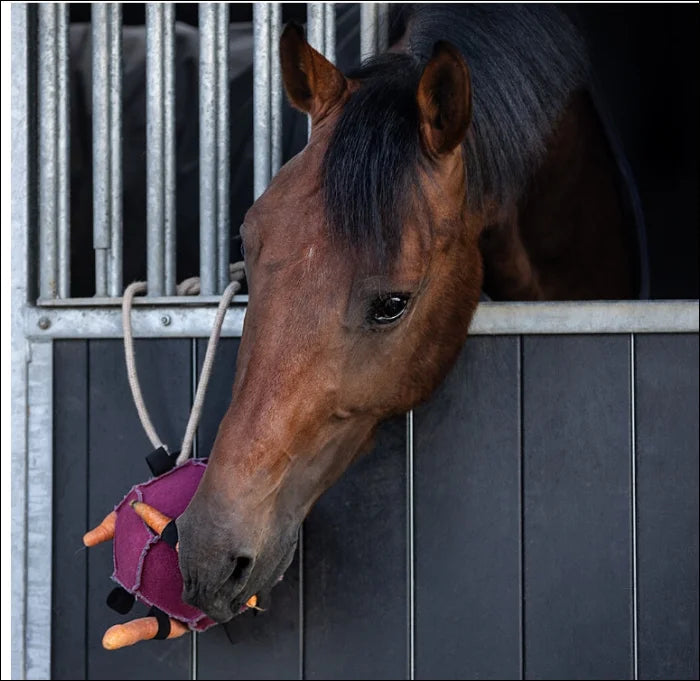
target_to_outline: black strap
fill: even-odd
[[[153,638],[156,640],[163,640],[167,638],[171,631],[171,625],[169,616],[165,612],[154,606],[152,606],[149,611],[148,615],[156,618],[158,623],[158,632]]]
[[[108,595],[106,601],[108,606],[120,614],[125,614],[130,611],[134,604],[135,598],[133,594],[129,592],[121,586],[116,586]]]
[[[171,520],[164,528],[161,534],[161,539],[168,545],[173,548],[175,548],[179,540],[177,527],[175,521],[176,520]]]
[[[166,449],[162,446],[153,451],[145,457],[153,476],[157,477],[170,470],[175,467],[177,457],[179,452],[168,453]]]

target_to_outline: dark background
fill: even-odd
[[[699,112],[697,43],[700,15],[697,5],[631,4],[589,4],[563,7],[580,25],[587,39],[594,72],[616,121],[618,131],[637,181],[646,219],[651,273],[651,292],[653,298],[698,298],[698,131]]]
[[[700,118],[698,106],[698,77],[697,40],[700,15],[696,4],[562,4],[564,9],[581,28],[588,41],[594,75],[611,112],[638,185],[647,225],[652,297],[657,299],[674,298],[698,298],[698,145],[697,122]],[[144,23],[144,4],[129,3],[121,5],[125,24],[138,25]],[[252,5],[248,3],[230,3],[231,21],[239,22],[252,21]],[[176,19],[197,26],[198,5],[177,3]],[[283,19],[305,21],[306,4],[302,3],[283,4]],[[90,4],[71,4],[71,21],[89,21]],[[249,190],[246,182],[242,201]]]

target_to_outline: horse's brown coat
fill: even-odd
[[[292,103],[312,116],[312,134],[306,149],[284,166],[247,214],[243,230],[250,297],[238,359],[232,403],[222,421],[202,483],[180,521],[180,561],[186,585],[185,599],[220,621],[228,620],[253,593],[270,588],[291,561],[300,524],[318,497],[341,475],[353,459],[370,448],[377,423],[393,414],[403,412],[428,397],[445,376],[463,344],[482,288],[484,266],[488,284],[497,296],[527,299],[620,295],[628,290],[612,181],[603,177],[606,159],[582,101],[575,100],[552,135],[551,152],[532,182],[529,197],[516,205],[485,205],[477,211],[468,208],[463,145],[470,119],[470,80],[467,66],[455,48],[439,42],[420,79],[417,95],[423,156],[412,209],[405,225],[398,256],[385,271],[360,257],[352,257],[329,235],[321,192],[321,163],[343,105],[360,84],[349,80],[307,44],[298,28],[288,27],[282,37],[280,51],[285,87]],[[390,327],[372,326],[366,312],[377,293],[410,292],[411,302],[401,321]],[[623,263],[614,277],[599,273],[599,267]]]

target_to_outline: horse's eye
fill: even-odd
[[[374,299],[370,307],[368,317],[368,321],[375,324],[389,324],[398,320],[405,312],[411,295],[404,293],[389,293],[383,294]]]

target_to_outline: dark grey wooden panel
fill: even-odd
[[[299,679],[299,570],[298,559],[296,555],[281,583],[274,587],[269,611],[262,613],[245,612],[227,624],[214,627],[198,636],[198,679]]]
[[[415,444],[415,660],[416,678],[462,679],[471,678],[516,679],[520,674],[520,456],[519,339],[511,337],[469,338],[455,367],[429,403],[415,412],[414,430]]]
[[[120,501],[133,485],[148,479],[151,475],[144,458],[152,448],[140,424],[128,386],[122,342],[117,340],[94,340],[89,342],[89,427],[88,526],[94,526]],[[102,545],[88,550],[88,649],[87,676],[91,679],[185,679],[190,677],[190,636],[175,640],[147,642],[121,650],[107,652],[100,647],[103,633],[111,625],[132,618],[134,614],[145,615],[147,608],[139,603],[128,616],[121,616],[107,607],[105,599],[111,588],[112,560],[111,545]],[[154,425],[161,438],[173,449],[179,448],[189,414],[191,375],[191,343],[186,340],[149,340],[136,340],[135,349],[142,391]]]
[[[88,365],[87,341],[57,341],[54,347],[54,442],[53,487],[52,628],[51,675],[53,679],[86,679],[86,608],[87,554],[82,544],[87,512]]]
[[[524,594],[525,677],[536,679],[628,679],[632,673],[631,640],[631,544],[630,339],[626,336],[524,337],[523,358]]]
[[[698,335],[640,335],[635,340],[637,481],[638,666],[640,679],[698,679],[700,672],[698,665],[699,616],[698,595],[698,476]]]
[[[405,417],[398,417],[381,425],[374,450],[352,466],[334,486],[322,496],[310,514],[304,526],[303,594],[304,598],[304,677],[311,679],[398,679],[407,677],[406,482]]]
[[[203,458],[208,456],[216,436],[219,424],[223,416],[230,405],[240,339],[236,338],[222,338],[218,343],[214,366],[211,375],[197,435],[198,450],[196,455]],[[204,360],[208,340],[196,339],[195,347],[198,377]]]
[[[271,606],[268,612],[256,614],[244,613],[225,626],[215,627],[197,637],[197,665],[199,678],[212,679],[294,679],[298,677],[299,665],[299,566],[296,558],[288,569],[282,582],[273,589]],[[219,344],[198,433],[198,455],[204,457],[209,454],[221,419],[230,403],[239,343],[239,339],[222,339]],[[197,365],[200,371],[206,350],[206,340],[197,340]]]

